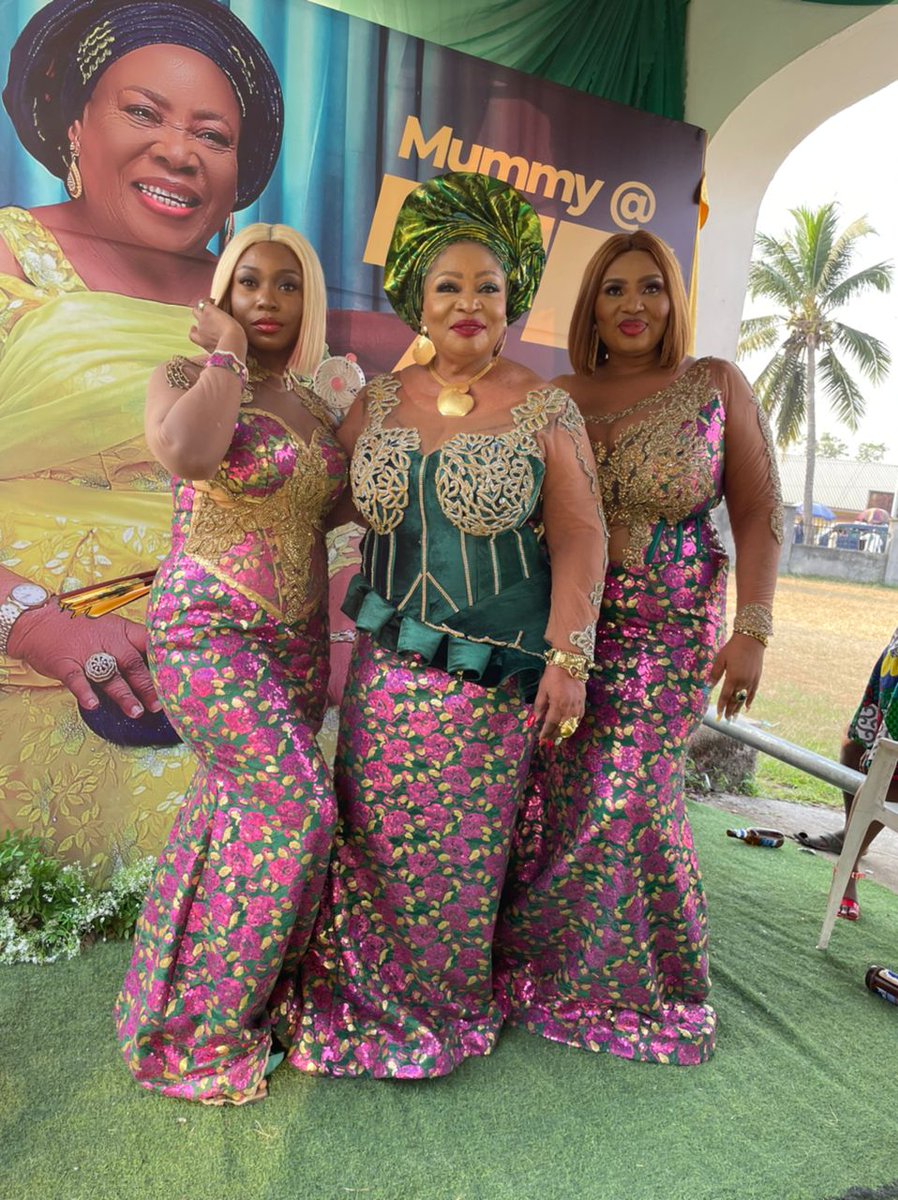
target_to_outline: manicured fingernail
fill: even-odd
[[[83,707],[90,711],[95,711],[99,706],[99,702],[95,699],[89,700],[91,701],[86,701]]]
[[[162,709],[162,705],[157,701],[150,704],[149,707],[150,712],[155,713],[159,713]]]
[[[137,718],[142,715],[144,709],[139,705],[134,705],[129,711],[129,716],[132,718]]]

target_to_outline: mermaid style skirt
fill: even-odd
[[[705,1000],[709,991],[706,906],[683,795],[683,771],[687,742],[701,721],[707,697],[706,681],[716,650],[725,597],[722,554],[629,571],[617,566],[609,570],[596,644],[597,671],[588,685],[586,715],[574,737],[535,760],[497,930],[496,974],[498,1002],[510,1021],[553,1040],[633,1059],[690,1065],[706,1060],[713,1051],[716,1016]]]
[[[152,669],[167,714],[201,762],[159,862],[136,932],[133,955],[116,1008],[116,1030],[128,1066],[140,1084],[165,1095],[204,1101],[240,1100],[252,1095],[263,1076],[274,1034],[290,1026],[299,963],[314,924],[337,817],[330,776],[314,741],[325,703],[327,682],[326,615],[314,614],[304,626],[277,623],[260,606],[205,573],[196,563],[184,559],[178,568],[161,574],[151,599]]]
[[[489,689],[381,648],[363,633],[358,639],[345,694],[335,775],[342,820],[315,935],[302,965],[303,1012],[288,1060],[299,1069],[332,1075],[417,1078],[447,1074],[466,1057],[490,1053],[503,1020],[493,996],[491,951],[498,901],[506,871],[508,850],[533,745],[529,710],[513,682]]]

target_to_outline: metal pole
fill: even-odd
[[[768,733],[755,725],[735,720],[718,719],[714,707],[707,710],[702,722],[705,726],[778,759],[832,785],[842,791],[854,795],[866,777],[861,773],[809,750]]]

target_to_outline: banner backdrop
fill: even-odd
[[[394,367],[408,351],[413,334],[394,317],[381,291],[382,266],[396,211],[414,183],[449,170],[481,171],[510,181],[530,198],[542,218],[548,263],[535,308],[511,329],[505,352],[550,377],[566,369],[566,327],[586,260],[609,233],[648,227],[672,244],[689,281],[696,233],[705,136],[699,129],[599,100],[300,0],[263,0],[220,6],[206,0],[140,5],[158,26],[169,9],[179,13],[145,45],[118,13],[124,0],[0,0],[0,53],[5,70],[21,32],[33,16],[46,42],[51,18],[63,27],[65,51],[53,58],[38,37],[6,86],[6,111],[0,117],[0,600],[24,579],[55,593],[151,566],[167,552],[170,505],[167,481],[142,440],[144,386],[152,366],[176,353],[191,353],[188,305],[207,289],[223,219],[241,201],[282,124],[275,91],[255,87],[263,65],[281,79],[283,143],[264,190],[236,213],[237,226],[256,220],[293,224],[317,246],[328,280],[330,349],[355,353],[367,374]],[[160,846],[194,766],[184,747],[118,746],[87,727],[62,679],[63,642],[80,657],[102,647],[104,620],[77,618],[20,659],[0,658],[0,824],[48,835],[63,854],[107,867]],[[64,186],[74,129],[84,176],[84,195],[69,200]],[[211,20],[239,21],[217,39],[208,35]],[[112,137],[117,121],[127,130],[128,144]],[[122,269],[122,246],[132,255],[133,271]],[[201,32],[195,36],[184,25],[195,17]]]

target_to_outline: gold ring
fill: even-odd
[[[576,731],[580,722],[580,718],[574,717],[569,717],[561,721],[558,727],[558,736],[562,739],[570,738]]]

